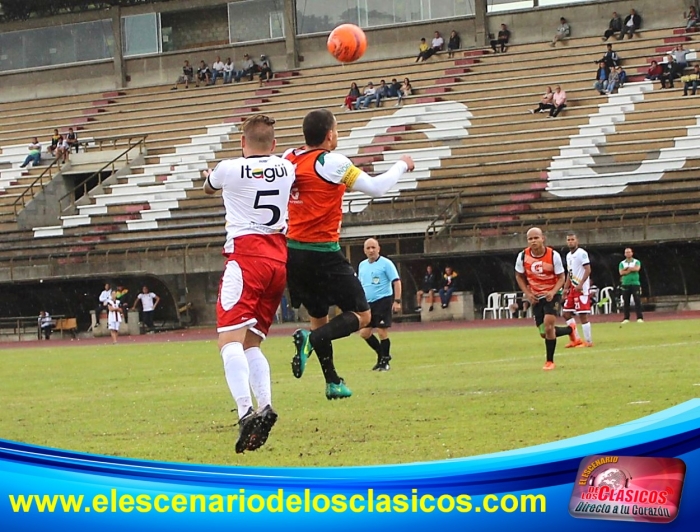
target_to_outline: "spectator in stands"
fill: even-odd
[[[150,292],[148,287],[144,285],[142,289],[142,293],[138,295],[133,308],[136,309],[140,302],[142,307],[142,322],[150,332],[154,329],[153,316],[154,311],[160,301],[160,297],[154,293]]]
[[[552,118],[556,118],[563,109],[566,108],[566,103],[567,99],[565,91],[558,85],[555,89],[553,97],[553,106],[548,117]]]
[[[609,75],[607,85],[604,93],[608,95],[613,93],[620,85],[620,72],[617,68],[611,69]]]
[[[602,40],[606,41],[612,36],[622,31],[623,22],[621,18],[617,12],[613,12],[611,20],[610,20],[608,29],[604,33]]]
[[[610,77],[610,70],[604,61],[600,61],[596,75],[594,87],[601,95],[605,95],[605,92],[607,88]]]
[[[688,65],[687,56],[690,52],[684,49],[684,47],[682,44],[678,44],[668,55],[672,58],[675,63],[675,70],[679,77],[681,73]]]
[[[661,90],[666,88],[667,81],[670,89],[674,88],[673,80],[679,76],[678,72],[683,70],[677,68],[676,62],[672,58],[669,62],[664,65],[663,71],[659,78],[661,85]]]
[[[380,85],[377,89],[376,94],[377,98],[376,99],[376,108],[380,107],[381,101],[389,97],[389,88],[384,80],[380,80]]]
[[[36,166],[40,163],[41,155],[41,145],[39,142],[37,137],[34,137],[28,147],[29,153],[20,168],[24,168],[30,163],[32,163],[32,166]]]
[[[364,89],[363,92],[363,96],[357,99],[355,103],[355,108],[357,109],[368,108],[369,104],[373,101],[377,99],[376,90],[371,80]]]
[[[74,131],[72,127],[70,127],[66,137],[66,141],[70,148],[74,148],[76,154],[79,152],[79,143],[77,135]]]
[[[350,89],[348,93],[345,98],[344,103],[340,106],[347,108],[348,111],[352,111],[355,103],[360,96],[360,92],[358,87],[356,83],[352,81]]]
[[[434,310],[434,295],[439,286],[437,274],[434,271],[432,265],[427,265],[423,278],[421,286],[416,295],[416,305],[415,312],[421,313],[422,309],[422,304],[423,296],[427,293],[430,313]]]
[[[202,60],[198,69],[197,70],[197,88],[200,82],[206,84],[210,83],[211,76],[211,72],[209,68],[203,60]]]
[[[49,313],[43,310],[41,310],[39,314],[38,323],[42,335],[43,335],[45,340],[50,340],[53,328],[53,321]]]
[[[641,25],[641,17],[636,13],[635,9],[631,9],[629,15],[625,18],[622,29],[618,38],[618,40],[623,39],[626,34],[630,37],[628,38],[631,39],[636,31],[638,31]]]
[[[244,58],[242,75],[247,75],[249,81],[253,81],[254,74],[259,72],[259,67],[252,58],[248,54],[244,54]]]
[[[177,90],[179,83],[184,83],[186,89],[189,88],[189,84],[194,82],[194,68],[190,65],[188,60],[185,60],[182,69],[182,75],[177,78],[175,85],[171,90]]]
[[[216,56],[216,58],[211,68],[211,79],[209,83],[211,85],[215,85],[216,81],[218,77],[224,77],[224,64],[221,60],[220,56]]]
[[[397,107],[401,104],[403,99],[412,94],[412,86],[410,82],[409,78],[404,78],[404,79],[398,94],[398,101],[396,105]]]
[[[687,15],[684,12],[684,16],[686,19],[686,30],[689,30],[694,27],[698,25],[698,16],[696,7],[694,5],[690,5]]]
[[[452,30],[449,37],[447,51],[448,49],[448,57],[451,58],[453,57],[456,50],[460,49],[461,41],[460,37],[455,30]]]
[[[70,151],[70,147],[65,139],[63,135],[59,135],[59,140],[56,149],[56,160],[65,164],[67,162],[69,153]]]
[[[647,71],[645,78],[649,80],[654,81],[659,80],[664,71],[663,67],[656,62],[658,61],[652,60],[650,66]]]
[[[619,65],[621,60],[618,54],[613,49],[611,43],[606,45],[607,50],[603,57],[599,60],[604,62],[609,70]]]
[[[530,113],[544,113],[553,109],[554,107],[553,103],[554,93],[549,85],[546,90],[539,103],[537,108],[529,110]]]
[[[550,45],[554,47],[556,44],[558,42],[569,38],[571,31],[570,26],[565,18],[561,16],[560,20],[560,24],[557,29],[552,41]]]
[[[498,53],[498,48],[500,48],[500,52],[503,53],[506,51],[506,45],[508,44],[510,36],[510,32],[507,28],[506,24],[501,24],[501,28],[498,33],[497,38],[490,41],[490,44],[494,52],[494,53]]]
[[[61,135],[59,133],[57,129],[53,129],[53,134],[51,138],[51,142],[49,147],[48,148],[48,152],[53,156],[55,156],[55,153],[58,147],[58,144],[61,139]]]
[[[426,53],[424,60],[429,58],[439,52],[443,50],[444,44],[444,40],[438,31],[434,31],[434,37],[432,40],[430,48]]]
[[[271,80],[273,77],[273,73],[270,60],[264,55],[261,55],[260,59],[261,61],[259,79],[260,77],[260,86],[262,86],[263,82]]]
[[[424,61],[426,58],[426,54],[428,53],[429,47],[425,39],[426,38],[421,38],[419,46],[419,53],[417,57],[415,62]]]
[[[448,307],[451,299],[451,297],[456,288],[458,274],[453,270],[451,266],[446,266],[442,277],[442,281],[440,285],[439,294],[441,301],[441,307],[444,309]]]
[[[681,77],[681,79],[684,83],[684,91],[683,96],[688,96],[688,89],[692,87],[692,95],[695,96],[700,78],[700,65],[696,64],[693,69],[693,71],[691,74]]]
[[[232,83],[235,71],[234,66],[229,56],[224,64],[223,75],[223,83],[228,84]]]
[[[391,82],[388,86],[388,97],[393,98],[398,98],[399,96],[399,92],[401,88],[401,83],[397,81],[397,79],[396,78],[392,78]]]

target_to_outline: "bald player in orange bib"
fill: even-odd
[[[384,173],[373,177],[356,167],[346,156],[334,151],[338,142],[337,122],[333,114],[324,108],[307,113],[303,123],[305,146],[287,151],[283,156],[294,164],[296,177],[289,203],[287,278],[292,307],[298,308],[303,304],[311,317],[311,331],[298,329],[293,336],[296,351],[292,361],[292,372],[297,379],[303,375],[309,355],[316,352],[326,383],[325,397],[330,400],[350,397],[352,392],[338,375],[334,366],[332,341],[352,334],[370,323],[370,309],[363,289],[352,267],[341,251],[339,243],[343,196],[346,190],[358,191],[373,197],[380,197],[393,188],[403,174],[414,169],[413,159],[405,154]],[[334,304],[343,312],[330,321],[328,316],[329,308]]]

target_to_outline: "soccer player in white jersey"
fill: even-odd
[[[591,268],[588,253],[579,246],[577,235],[570,231],[567,235],[567,245],[570,252],[566,255],[567,271],[567,278],[564,288],[566,298],[563,307],[563,315],[574,332],[575,337],[566,347],[593,347],[591,324],[588,319],[591,312],[590,282]],[[584,338],[582,340],[576,333],[576,323],[574,314],[579,317]]]
[[[239,436],[236,446],[236,453],[257,449],[264,444],[278,416],[271,404],[270,366],[259,346],[266,336],[281,300],[286,283],[286,268],[287,250],[285,233],[287,229],[287,207],[295,173],[291,162],[271,154],[275,147],[274,120],[264,115],[254,115],[244,122],[241,135],[242,158],[221,161],[213,171],[205,171],[204,191],[211,195],[221,190],[226,212],[226,226],[227,236],[223,251],[226,262],[220,285],[217,306],[218,343],[222,358],[227,382],[238,409],[239,419]],[[257,412],[253,407],[251,388],[257,402]]]

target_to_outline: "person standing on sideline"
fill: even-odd
[[[565,273],[560,254],[551,248],[545,245],[545,238],[540,228],[533,227],[527,231],[528,248],[519,253],[515,264],[516,280],[521,290],[532,305],[534,319],[540,333],[541,337],[545,339],[546,353],[546,361],[543,370],[551,370],[555,369],[554,358],[556,346],[556,340],[557,336],[572,335],[573,331],[571,327],[556,327],[556,307],[560,300],[559,290],[564,286],[565,278]]]
[[[370,323],[359,331],[360,335],[377,354],[377,362],[371,370],[376,371],[388,371],[390,367],[389,363],[392,358],[390,354],[390,342],[387,329],[392,326],[392,312],[400,312],[401,306],[402,284],[396,267],[391,260],[380,255],[380,247],[377,239],[371,238],[364,242],[364,251],[367,259],[360,263],[358,269],[358,276],[363,288],[370,307],[371,315]],[[379,339],[373,334],[373,328],[377,328]]]
[[[619,265],[619,273],[621,277],[621,285],[624,307],[624,317],[622,324],[629,323],[630,317],[630,297],[633,296],[635,305],[635,310],[638,323],[643,323],[643,317],[641,299],[641,289],[640,278],[641,262],[637,259],[633,257],[633,249],[628,247],[624,250],[625,260],[621,261]]]
[[[45,340],[50,340],[52,332],[53,326],[53,321],[49,313],[41,309],[38,320],[40,331],[39,337],[41,340],[41,335],[43,334]]]
[[[150,292],[148,287],[144,285],[142,289],[142,293],[138,295],[133,307],[135,311],[140,301],[142,308],[142,321],[143,323],[149,331],[153,331],[154,327],[153,316],[154,311],[160,301],[160,297],[154,293]]]
[[[563,315],[573,332],[574,340],[565,346],[566,348],[579,347],[593,347],[591,327],[589,320],[591,309],[590,279],[591,271],[590,259],[586,251],[579,246],[577,235],[571,231],[567,235],[567,245],[569,249],[566,258],[568,276],[564,286],[564,293],[566,297],[563,306]],[[582,340],[577,333],[575,315],[579,317],[584,338]]]
[[[358,191],[373,197],[381,196],[394,186],[405,172],[414,170],[413,159],[406,155],[399,158],[385,173],[372,177],[355,166],[346,156],[334,151],[338,142],[337,122],[333,114],[324,108],[308,112],[303,121],[305,146],[287,151],[284,157],[296,166],[296,180],[292,190],[289,208],[288,254],[287,267],[288,285],[292,307],[299,308],[302,303],[310,314],[311,331],[299,329],[294,334],[295,355],[292,360],[292,371],[296,378],[302,377],[309,356],[316,351],[326,383],[325,395],[328,400],[351,397],[352,393],[338,374],[334,365],[332,341],[348,336],[370,324],[370,310],[362,287],[352,267],[341,251],[339,241],[342,214],[343,196],[346,190]],[[330,305],[337,305],[343,312],[329,321],[328,313]]]
[[[239,436],[235,448],[236,452],[253,451],[264,445],[278,416],[272,407],[270,370],[269,363],[260,348],[261,342],[266,338],[285,290],[287,249],[285,234],[287,227],[287,212],[291,189],[295,179],[294,167],[290,162],[272,154],[276,144],[273,118],[263,115],[253,115],[242,124],[241,143],[243,157],[221,161],[213,171],[205,171],[204,193],[212,195],[221,190],[226,213],[226,240],[223,251],[226,262],[220,284],[217,305],[217,320],[218,344],[223,361],[226,380],[237,407],[239,419]],[[257,402],[258,411],[253,408],[251,388]]]
[[[116,344],[122,319],[123,312],[119,304],[116,299],[116,294],[113,290],[110,294],[110,298],[104,303],[108,311],[108,328],[110,332],[113,344]]]
[[[434,301],[435,292],[438,288],[438,281],[437,276],[434,272],[432,265],[427,265],[420,291],[419,289],[416,295],[416,305],[415,312],[421,313],[422,309],[422,301],[424,293],[428,295],[429,307],[429,312],[431,312],[435,309],[433,305]]]

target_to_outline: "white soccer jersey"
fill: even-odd
[[[584,267],[590,264],[588,253],[583,249],[579,247],[573,252],[569,252],[566,257],[567,267],[569,277],[573,286],[579,286],[581,280],[585,274]],[[589,293],[590,283],[590,276],[585,282],[582,287],[581,294],[586,295]]]
[[[154,303],[157,296],[154,292],[149,292],[147,293],[142,293],[137,296],[137,299],[141,301],[142,307],[144,312],[154,311]]]
[[[247,235],[265,235],[286,234],[290,191],[295,179],[294,167],[290,161],[271,155],[225,160],[220,162],[209,176],[208,183],[213,189],[221,189],[226,213],[226,224],[227,238],[224,248],[225,253],[234,253],[234,239]],[[236,252],[244,252],[242,248]]]

